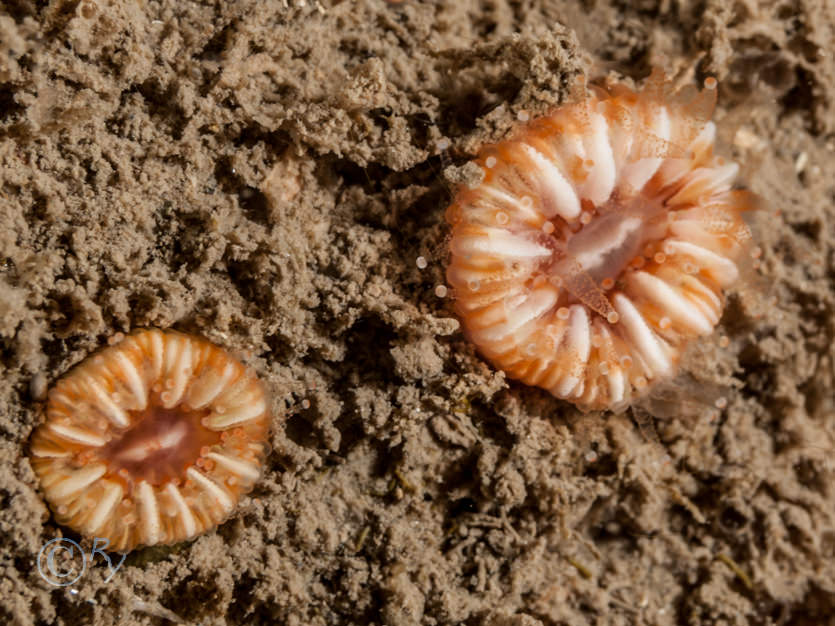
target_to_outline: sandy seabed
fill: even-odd
[[[148,0],[5,0],[0,7],[0,617],[10,624],[541,625],[835,625],[835,108],[835,4],[831,1],[522,0],[161,2]],[[505,379],[481,360],[459,332],[449,298],[440,298],[447,232],[443,219],[455,172],[485,143],[505,136],[522,110],[533,116],[567,100],[579,75],[640,81],[656,65],[687,85],[715,75],[721,83],[717,120],[726,153],[740,162],[750,187],[768,201],[757,227],[765,277],[753,295],[732,292],[719,331],[686,356],[668,417],[658,416],[659,443],[627,415],[581,414],[569,404]],[[171,327],[201,335],[236,352],[264,378],[273,398],[274,426],[265,476],[227,523],[188,543],[133,551],[113,577],[99,557],[71,587],[51,587],[37,571],[38,553],[51,538],[66,537],[90,551],[92,542],[56,525],[41,497],[25,450],[30,432],[42,419],[44,389],[114,333],[147,326]],[[714,420],[686,407],[718,390],[729,404]]]

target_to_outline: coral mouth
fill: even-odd
[[[631,262],[645,250],[662,240],[666,234],[667,218],[663,211],[651,205],[659,203],[653,199],[637,198],[629,207],[617,206],[613,208],[608,203],[598,210],[585,212],[588,222],[576,231],[569,229],[561,230],[565,240],[562,252],[548,271],[555,276],[564,276],[570,273],[572,265],[576,265],[596,283],[600,284],[608,279],[614,281],[623,274]]]
[[[191,410],[181,406],[169,409],[153,405],[132,416],[133,426],[115,437],[99,451],[100,457],[107,462],[110,473],[124,477],[128,476],[137,483],[144,481],[153,486],[160,486],[168,482],[179,482],[186,471],[201,455],[201,449],[219,444],[221,440],[220,433],[207,429],[200,422],[210,414],[209,410]]]

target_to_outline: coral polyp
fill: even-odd
[[[266,451],[269,426],[268,404],[262,384],[250,370],[224,351],[206,340],[174,331],[143,330],[118,340],[111,346],[86,359],[58,381],[48,394],[45,422],[31,436],[31,462],[58,522],[83,534],[108,539],[110,550],[127,551],[141,545],[172,543],[191,538],[217,525],[232,512],[240,497],[256,483]]]
[[[622,409],[660,380],[673,377],[684,348],[692,339],[712,333],[723,312],[725,290],[737,280],[745,260],[757,253],[742,214],[756,205],[754,194],[733,188],[739,167],[712,152],[717,128],[709,119],[716,102],[716,80],[707,78],[704,89],[675,91],[656,70],[640,92],[621,85],[594,87],[589,95],[522,126],[511,139],[483,149],[476,161],[483,175],[480,181],[459,191],[446,216],[452,228],[447,276],[465,332],[482,354],[510,377],[540,387],[585,409]]]

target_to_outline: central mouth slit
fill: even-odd
[[[566,258],[572,260],[598,284],[604,279],[618,276],[639,251],[645,239],[639,232],[643,225],[639,217],[624,217],[616,215],[609,215],[593,221],[568,240],[566,247]],[[564,266],[564,261],[559,261],[552,270],[563,274],[569,269]]]
[[[133,426],[118,434],[101,451],[101,456],[107,461],[112,473],[122,476],[131,475],[137,482],[144,480],[155,487],[176,479],[199,458],[203,447],[217,445],[221,440],[220,433],[209,430],[202,425],[201,421],[210,414],[209,410],[192,410],[181,406],[168,409],[151,405],[146,410],[133,414]]]
[[[638,202],[625,206],[621,203],[607,204],[601,207],[599,212],[589,211],[589,217],[580,229],[574,232],[566,228],[548,238],[555,243],[559,237],[565,238],[562,246],[554,246],[552,260],[543,270],[553,283],[561,288],[555,307],[565,307],[580,303],[585,305],[607,319],[618,319],[611,315],[614,310],[604,292],[615,286],[630,268],[630,264],[641,256],[648,246],[663,240],[667,232],[668,219],[662,210],[650,204]]]
[[[574,258],[587,273],[598,282],[606,278],[617,278],[626,268],[628,264],[641,250],[646,244],[662,239],[665,235],[669,217],[664,207],[655,202],[648,202],[644,199],[635,199],[625,204],[619,199],[614,199],[601,206],[588,223],[575,233],[568,234],[565,246],[567,255]]]

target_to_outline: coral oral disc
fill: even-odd
[[[708,120],[716,101],[715,81],[706,81],[705,90],[689,97],[673,92],[656,70],[642,92],[619,86],[597,90],[583,101],[560,108],[523,126],[514,138],[485,148],[477,161],[485,173],[478,187],[462,189],[446,212],[452,231],[447,279],[456,296],[456,307],[468,336],[491,362],[515,379],[540,387],[585,409],[622,409],[657,381],[672,376],[687,342],[712,332],[724,308],[723,290],[738,280],[740,260],[750,255],[750,234],[741,215],[758,204],[748,192],[731,190],[739,166],[713,154],[715,126]]]
[[[58,521],[84,534],[108,539],[110,550],[127,551],[141,545],[179,542],[206,531],[227,518],[241,495],[250,489],[258,478],[267,447],[269,419],[263,387],[254,374],[221,349],[204,340],[173,331],[143,330],[124,338],[79,365],[58,381],[47,397],[46,422],[34,432],[31,441],[32,465]]]

